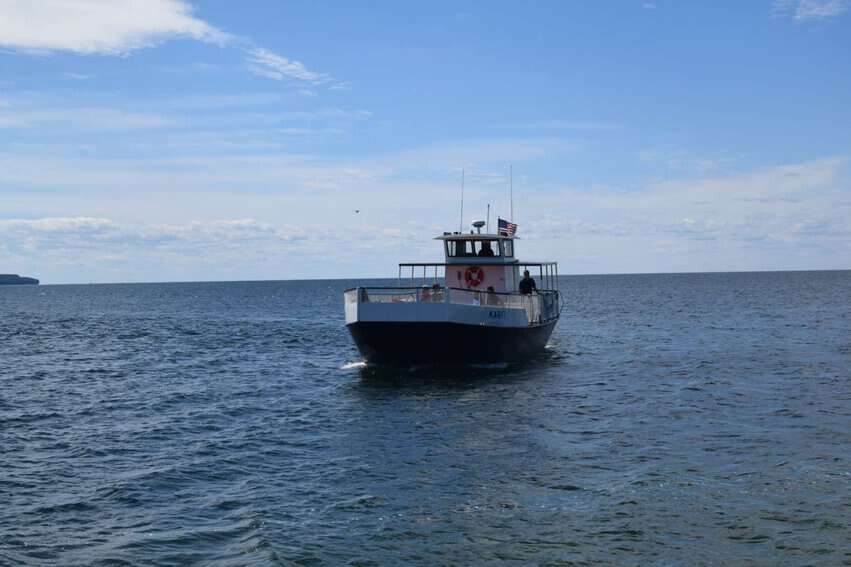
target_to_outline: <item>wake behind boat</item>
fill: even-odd
[[[515,225],[499,219],[499,234],[479,233],[486,223],[479,221],[473,224],[478,233],[446,232],[435,238],[443,243],[445,261],[441,263],[400,263],[398,287],[358,287],[344,291],[346,324],[365,361],[379,363],[478,363],[515,361],[531,357],[543,350],[559,317],[561,304],[555,262],[521,262],[515,258]],[[531,269],[538,277],[537,281],[527,272]]]

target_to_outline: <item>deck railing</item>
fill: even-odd
[[[399,286],[430,285],[436,283],[446,282],[446,267],[457,267],[459,263],[425,262],[416,263],[400,263],[398,275]],[[528,269],[533,277],[537,279],[538,290],[553,290],[558,291],[558,266],[556,262],[522,262],[514,260],[496,264],[516,269],[516,272],[512,272],[516,278],[511,284],[516,286],[524,270]],[[465,258],[474,264],[476,258]]]
[[[525,310],[530,324],[539,324],[558,318],[560,307],[557,291],[546,290],[530,295],[470,290],[458,288],[410,287],[360,287],[345,291],[345,303],[446,303],[487,308],[520,309]]]

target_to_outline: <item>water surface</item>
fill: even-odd
[[[774,273],[562,277],[567,306],[546,353],[536,362],[506,366],[395,369],[363,367],[343,324],[341,291],[356,282],[332,281],[9,287],[0,289],[0,565],[217,565],[664,564],[838,565],[851,559],[851,272]]]

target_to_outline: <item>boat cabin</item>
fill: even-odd
[[[514,257],[514,239],[506,235],[445,233],[435,239],[443,241],[445,258],[445,281],[447,286],[459,288],[485,291],[492,287],[495,292],[515,292],[522,275],[518,271],[518,262]]]
[[[444,251],[447,264],[462,264],[469,263],[473,257],[477,263],[493,264],[511,262],[516,263],[517,261],[514,257],[513,237],[483,234],[473,234],[465,235],[458,233],[445,233],[435,239],[444,241]]]

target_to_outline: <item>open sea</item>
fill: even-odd
[[[342,291],[363,281],[313,281],[0,287],[0,565],[194,565],[227,566],[258,565],[851,565],[851,271],[561,277],[566,307],[546,352],[537,360],[519,365],[397,369],[363,366],[343,323]],[[441,349],[440,336],[422,348]]]

